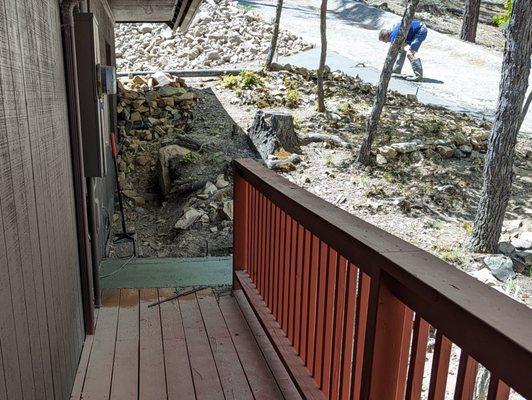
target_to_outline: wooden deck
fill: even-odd
[[[102,307],[98,313],[95,335],[87,338],[77,374],[71,398],[77,400],[120,400],[143,399],[147,400],[172,399],[302,399],[241,291],[237,291],[217,297],[211,290],[205,290],[151,307],[148,305],[174,295],[173,289],[105,289],[102,293]]]

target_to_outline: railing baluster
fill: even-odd
[[[264,296],[265,302],[269,308],[271,306],[269,292],[270,294],[270,278],[271,266],[270,262],[271,258],[271,209],[272,203],[264,196],[265,202],[265,234],[264,273]]]
[[[281,326],[284,316],[284,270],[286,254],[285,255],[286,243],[286,228],[285,230],[287,216],[285,212],[281,211],[280,237],[279,262],[278,285],[278,313],[276,318]]]
[[[259,193],[256,188],[254,191],[254,206],[255,210],[254,221],[254,233],[255,233],[254,237],[253,250],[254,256],[253,281],[258,290],[259,272],[259,217],[260,213],[259,204]]]
[[[319,387],[322,388],[323,378],[324,346],[325,342],[324,338],[325,334],[326,293],[328,284],[327,280],[328,276],[327,270],[329,254],[329,248],[326,243],[320,241],[320,260],[319,265],[317,307],[316,338],[315,349],[314,374],[315,380]]]
[[[274,231],[273,268],[273,291],[272,313],[277,319],[278,315],[279,295],[279,263],[280,241],[280,209],[276,206],[274,206]]]
[[[339,389],[339,399],[343,400],[347,400],[351,399],[351,386],[353,357],[353,353],[355,337],[356,305],[358,277],[358,270],[353,264],[348,263],[347,268],[346,297],[346,301],[344,317],[344,330],[343,335],[344,339],[342,344],[340,380]]]
[[[236,173],[234,175],[234,198],[235,212],[233,236],[234,247],[233,256],[233,270],[243,270],[248,271],[249,266],[248,261],[248,248],[247,248],[249,241],[248,231],[249,223],[249,199],[248,195],[249,189],[249,183],[244,180],[240,174]]]
[[[260,208],[261,212],[260,217],[260,264],[260,293],[263,299],[265,299],[266,271],[266,264],[265,260],[266,254],[266,207],[267,205],[265,196],[261,194],[260,199]]]
[[[328,397],[330,393],[331,380],[332,358],[333,346],[334,326],[336,314],[336,295],[337,279],[339,264],[338,266],[339,258],[338,254],[335,250],[331,249],[329,251],[329,259],[327,265],[327,289],[326,302],[325,325],[324,359],[323,378],[323,390]]]
[[[367,323],[371,285],[371,278],[360,270],[359,276],[357,296],[356,313],[355,333],[353,361],[352,368],[351,397],[353,399],[360,399],[362,388],[362,371],[364,359]]]
[[[294,347],[299,355],[301,354],[301,321],[302,303],[303,281],[302,272],[303,274],[304,236],[305,232],[302,225],[297,224],[297,238],[296,267],[296,274],[295,305],[294,335]]]
[[[274,278],[275,270],[275,260],[274,256],[275,248],[275,214],[276,208],[274,204],[269,201],[270,206],[269,213],[270,211],[269,220],[270,225],[269,232],[269,238],[268,263],[269,267],[268,288],[268,296],[269,302],[268,302],[270,310],[273,308],[274,298],[274,290],[275,282]]]
[[[454,400],[472,400],[474,392],[476,376],[477,377],[478,363],[464,351],[462,349],[461,353],[455,389]]]
[[[410,344],[413,322],[413,313],[410,309],[394,296],[389,288],[385,276],[372,278],[370,298],[370,306],[366,336],[365,354],[362,375],[362,398],[395,400],[404,399],[406,387],[406,381]]]
[[[436,342],[435,342],[432,368],[431,372],[430,383],[428,398],[430,400],[444,400],[445,398],[446,387],[452,344],[442,333],[439,329],[436,334]]]
[[[345,337],[346,309],[347,293],[346,291],[347,287],[348,265],[347,261],[342,255],[339,258],[336,282],[336,297],[335,316],[332,339],[333,337],[331,372],[331,398],[335,399],[339,399],[341,372],[341,368],[343,352]]]
[[[291,247],[290,266],[289,283],[290,281],[289,290],[289,306],[288,329],[288,337],[293,346],[294,344],[294,330],[295,318],[296,296],[296,279],[297,257],[298,229],[296,220],[292,220],[291,231]]]
[[[508,400],[510,393],[510,388],[502,381],[496,376],[492,375],[490,381],[488,393],[487,400]]]
[[[249,218],[248,225],[249,223],[248,229],[249,241],[248,239],[247,247],[248,269],[247,271],[250,276],[252,276],[252,268],[253,250],[252,252],[253,238],[254,209],[253,200],[253,192],[254,188],[250,183],[248,186],[248,214]]]
[[[422,391],[423,376],[424,372],[428,340],[430,326],[426,321],[422,319],[420,315],[416,315],[414,323],[412,345],[409,366],[405,400],[420,400]]]
[[[285,246],[284,269],[284,273],[283,304],[283,314],[282,327],[285,334],[288,330],[289,313],[290,299],[291,299],[290,292],[290,276],[291,254],[292,232],[292,218],[287,215],[286,223],[285,228]]]
[[[304,244],[303,267],[303,285],[302,300],[301,323],[301,344],[300,355],[305,365],[307,361],[307,348],[309,332],[309,325],[310,315],[309,317],[310,309],[310,286],[311,276],[312,236],[310,232],[305,229],[304,232]]]
[[[306,366],[314,377],[315,371],[316,338],[317,330],[318,300],[319,273],[320,257],[320,241],[316,236],[312,235],[311,246],[311,268],[309,302],[309,312],[308,335],[307,353]]]
[[[256,266],[255,258],[256,252],[255,254],[256,238],[256,201],[255,203],[256,192],[255,188],[251,185],[250,196],[250,214],[251,218],[250,235],[249,253],[250,263],[250,275],[252,278],[252,280],[255,284],[255,264]]]

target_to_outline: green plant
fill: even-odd
[[[449,263],[456,264],[461,264],[461,258],[459,253],[455,250],[448,250],[441,253],[440,258]]]
[[[252,89],[259,86],[262,86],[262,81],[259,75],[252,71],[246,70],[237,75],[226,75],[222,77],[222,81],[221,83],[222,87],[235,90],[235,91],[247,89]]]
[[[355,110],[354,106],[350,103],[340,103],[337,108],[339,113],[345,115],[350,115],[354,114],[356,110]]]
[[[202,156],[199,153],[195,152],[191,152],[189,153],[188,153],[183,156],[182,157],[180,161],[181,164],[193,164],[201,160]]]
[[[364,172],[359,175],[359,180],[360,186],[364,188],[368,187],[369,183],[369,177],[368,173]]]
[[[467,235],[469,235],[469,236],[473,234],[474,228],[473,224],[470,222],[464,222],[462,225],[462,227]]]
[[[521,288],[518,282],[513,280],[514,279],[508,278],[504,284],[504,290],[506,294],[513,298],[518,299],[520,294]]]
[[[285,94],[284,98],[285,102],[285,105],[290,108],[294,108],[298,107],[300,100],[300,96],[299,92],[295,89],[288,89]]]
[[[294,128],[298,130],[301,130],[302,126],[301,123],[302,121],[296,116],[294,116],[293,119]]]
[[[433,220],[428,220],[424,222],[424,227],[438,230],[442,229],[443,225],[441,221]]]
[[[493,16],[492,20],[494,24],[501,28],[507,26],[510,20],[513,7],[513,0],[505,0],[504,6],[504,10],[494,16]]]

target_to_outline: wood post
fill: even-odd
[[[372,292],[378,291],[378,296],[370,295],[370,307],[368,319],[368,328],[366,332],[366,354],[371,356],[364,359],[362,390],[361,399],[404,400],[405,393],[411,336],[413,324],[413,311],[394,296],[386,284],[384,277],[379,277],[372,277]],[[376,306],[372,310],[371,297],[376,301]],[[367,364],[370,357],[371,365]],[[373,318],[374,323],[370,323]]]
[[[249,204],[248,199],[249,185],[242,177],[236,169],[234,171],[234,222],[233,241],[234,245],[233,256],[233,271],[248,269],[247,261],[248,257],[247,251],[248,241]]]

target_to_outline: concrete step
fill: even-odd
[[[178,288],[176,289],[201,287],[228,288],[232,286],[232,257],[207,257],[205,258],[144,258],[122,259],[106,259],[101,262],[100,272],[101,288]]]

